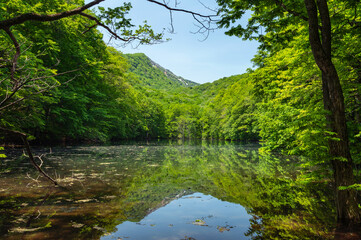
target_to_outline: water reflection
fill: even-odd
[[[17,239],[21,236],[26,239],[114,239],[128,237],[132,239],[269,239],[334,239],[330,227],[334,222],[333,200],[329,185],[325,182],[310,182],[306,184],[300,181],[298,168],[294,161],[266,156],[258,157],[257,146],[244,146],[229,144],[169,144],[150,143],[145,144],[110,146],[84,146],[52,149],[45,157],[45,169],[59,181],[63,188],[54,188],[31,168],[26,159],[18,158],[14,160],[1,162],[0,181],[0,239]],[[221,213],[227,206],[234,211]],[[144,233],[148,237],[140,236],[140,232]],[[48,152],[39,148],[39,152]]]
[[[156,210],[148,215],[139,222],[125,222],[117,226],[116,232],[101,238],[103,240],[118,239],[194,239],[200,240],[225,239],[248,239],[244,234],[249,227],[249,216],[244,208],[240,205],[221,201],[209,195],[205,195],[200,193],[194,193],[174,200],[163,207]]]

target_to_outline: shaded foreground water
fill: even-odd
[[[335,239],[334,228],[334,209],[331,188],[327,181],[313,181],[300,174],[300,169],[294,160],[258,155],[257,146],[251,145],[217,144],[191,144],[155,143],[112,146],[85,146],[44,149],[35,149],[36,154],[42,155],[44,169],[58,180],[62,187],[54,187],[34,170],[27,159],[18,155],[19,150],[7,150],[8,158],[1,160],[0,179],[0,239],[177,239]],[[357,233],[349,233],[346,237],[355,237]]]

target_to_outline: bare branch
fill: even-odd
[[[42,167],[43,163],[42,156],[43,158],[44,154],[39,155],[41,156],[36,156],[40,161],[39,167]]]
[[[18,131],[6,129],[0,127],[1,130],[19,136],[23,141],[30,160],[33,165],[40,173],[51,181],[56,185],[58,185],[58,183],[41,169],[37,163],[35,162],[29,143],[27,139],[27,135],[24,133]]]
[[[170,24],[171,26],[170,33],[174,33],[173,18],[173,12],[181,12],[186,13],[191,15],[198,24],[199,25],[195,24],[196,27],[197,25],[198,30],[190,33],[196,34],[199,33],[205,35],[206,35],[204,39],[200,41],[202,41],[206,40],[209,36],[209,32],[214,30],[218,28],[213,28],[211,27],[212,23],[215,23],[219,20],[215,19],[219,15],[215,14],[211,15],[206,15],[202,14],[192,11],[180,8],[177,8],[179,3],[175,0],[175,5],[176,7],[170,7],[168,3],[167,3],[163,0],[163,3],[160,2],[155,0],[146,0],[149,2],[154,3],[163,7],[169,10],[170,14]],[[198,1],[202,6],[211,11],[216,12],[216,11],[211,9],[198,0]]]
[[[14,56],[11,65],[12,63],[11,72],[11,80],[14,81],[15,81],[15,74],[17,63],[17,61],[19,57],[21,52],[20,51],[20,46],[18,42],[13,34],[10,30],[9,28],[5,28],[4,30],[8,35],[12,41],[15,47],[16,52]]]
[[[84,34],[86,33],[95,27],[99,25],[97,24],[95,24],[91,26],[86,30],[81,33]]]
[[[170,15],[170,24],[171,28],[169,32],[172,33],[174,33],[173,16],[173,13],[170,9],[169,13]]]
[[[80,15],[85,17],[96,22],[97,24],[95,25],[98,25],[104,28],[116,39],[122,40],[122,41],[126,42],[130,41],[130,38],[126,39],[121,37],[113,31],[107,26],[102,23],[95,17],[85,13],[79,13]],[[86,30],[88,31],[91,29]]]
[[[205,8],[213,12],[217,13],[217,10],[213,9],[212,9],[208,6],[203,3],[202,1],[198,0],[199,3]]]
[[[38,178],[41,176],[39,174],[38,177],[35,179],[31,177],[29,173],[26,174],[28,178],[37,183],[39,187],[39,182]],[[29,182],[27,185],[27,188],[30,184]]]
[[[59,84],[52,85],[44,88],[40,90],[25,97],[23,97],[4,106],[4,105],[8,100],[12,98],[17,91],[27,83],[31,82],[32,81],[42,80],[43,79],[50,78],[67,74],[73,72],[79,71],[81,69],[76,69],[72,70],[49,76],[44,76],[31,79],[29,79],[26,81],[25,81],[14,90],[11,94],[6,96],[6,97],[0,104],[0,111],[1,111],[22,101],[32,96],[43,93],[56,87]],[[75,77],[73,77],[63,84],[66,84],[75,79]]]
[[[163,3],[153,0],[148,0],[146,1],[154,3],[161,6],[162,6],[171,11],[175,11],[187,13],[192,15],[193,17],[196,16],[203,18],[206,18],[212,21],[216,21],[211,18],[216,17],[218,16],[216,15],[205,15],[195,12],[184,9],[176,8],[169,7],[167,4]]]

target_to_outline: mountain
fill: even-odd
[[[181,87],[191,87],[199,85],[199,84],[186,79],[182,77],[176,75],[169,70],[164,68],[158,64],[142,53],[137,53],[133,54],[123,54],[130,66],[129,71],[137,76],[139,81],[132,83],[136,85],[147,86],[154,89],[162,89],[166,90]]]
[[[228,77],[224,77],[215,81],[211,83],[206,83],[199,85],[198,85],[194,88],[194,92],[195,91],[202,94],[203,98],[207,98],[205,99],[211,98],[230,87],[234,84],[249,75],[247,74],[244,74],[240,75],[235,75]]]

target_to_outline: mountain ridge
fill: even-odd
[[[130,66],[128,71],[138,76],[140,81],[138,84],[146,86],[157,89],[164,89],[166,90],[174,88],[183,87],[191,87],[196,86],[200,84],[184,78],[180,76],[178,76],[168,69],[165,68],[160,65],[143,53],[135,53],[131,54],[123,54]]]

